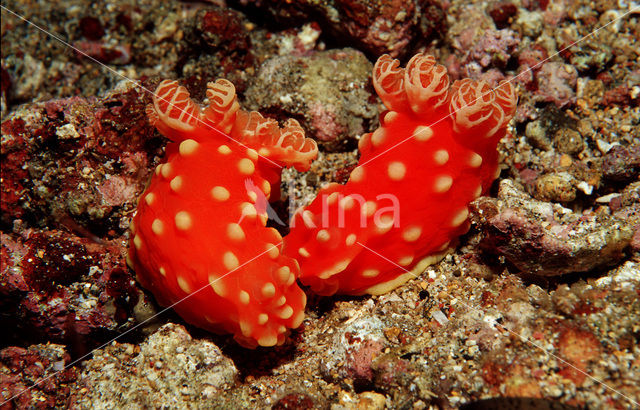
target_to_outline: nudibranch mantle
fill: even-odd
[[[492,90],[486,82],[467,79],[450,84],[446,68],[436,63],[431,55],[417,54],[403,68],[387,55],[381,57],[374,66],[373,85],[388,110],[380,115],[380,126],[372,133],[365,134],[359,142],[360,159],[345,185],[331,184],[321,190],[311,204],[298,210],[293,218],[291,232],[285,239],[285,254],[298,259],[301,269],[300,281],[319,294],[379,294],[387,292],[421,273],[427,265],[438,261],[457,238],[468,230],[468,204],[486,191],[499,174],[497,146],[515,112],[517,99],[512,83],[504,81]]]
[[[317,147],[314,141],[304,137],[304,132],[295,120],[288,120],[281,129],[274,120],[240,110],[232,83],[222,79],[208,84],[207,95],[209,104],[204,108],[194,102],[185,88],[172,81],[163,81],[158,87],[147,111],[151,123],[171,141],[166,148],[166,155],[139,201],[137,212],[131,224],[132,237],[128,260],[142,286],[151,291],[161,305],[173,307],[182,318],[199,327],[220,333],[231,333],[240,344],[250,347],[282,345],[289,329],[298,327],[303,320],[306,296],[296,283],[299,267],[296,260],[281,253],[282,238],[276,229],[266,227],[267,215],[264,203],[279,187],[281,166],[292,166],[303,172],[317,155]]]

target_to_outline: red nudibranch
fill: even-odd
[[[305,172],[317,154],[317,147],[295,120],[288,120],[283,128],[255,112],[240,111],[232,83],[222,79],[207,85],[208,106],[202,108],[191,100],[187,91],[174,81],[162,81],[147,112],[151,121],[169,140],[165,159],[142,196],[131,228],[132,236],[128,261],[143,286],[151,291],[162,305],[171,305],[187,322],[215,332],[232,333],[237,341],[247,347],[281,345],[289,328],[297,328],[304,318],[305,294],[297,285],[296,278],[320,295],[384,293],[403,283],[443,256],[454,240],[468,229],[468,204],[487,190],[498,173],[497,142],[505,135],[507,123],[514,115],[517,101],[512,84],[503,81],[494,91],[484,81],[458,80],[450,86],[447,71],[430,56],[421,54],[412,58],[404,69],[387,55],[381,57],[374,67],[373,85],[388,110],[381,114],[381,127],[360,139],[361,156],[346,185],[332,184],[320,190],[317,199],[295,213],[290,234],[283,240],[275,229],[267,228],[266,200],[279,189],[281,166],[291,166]]]
[[[509,82],[503,82],[493,91],[486,82],[468,80],[456,81],[450,86],[446,68],[436,63],[432,56],[420,54],[413,57],[404,69],[387,55],[381,56],[374,67],[373,85],[388,110],[380,115],[381,125],[377,130],[362,137],[359,144],[361,156],[346,185],[332,184],[320,190],[316,199],[308,206],[299,210],[292,220],[292,230],[285,240],[285,254],[298,259],[301,269],[300,281],[320,295],[343,294],[384,293],[420,274],[428,264],[439,260],[455,240],[468,229],[468,204],[486,191],[499,173],[497,143],[505,134],[507,124],[514,114],[517,100],[514,88]]]
[[[271,346],[283,343],[288,329],[298,327],[303,320],[306,297],[295,281],[300,271],[296,260],[281,254],[282,238],[275,229],[266,227],[267,217],[264,201],[279,188],[281,167],[290,166],[306,171],[317,154],[316,142],[304,137],[304,131],[295,120],[288,120],[282,129],[274,120],[266,119],[256,112],[247,113],[239,109],[234,86],[225,80],[208,83],[207,94],[209,104],[204,108],[193,102],[185,88],[172,81],[162,81],[147,111],[150,120],[171,142],[167,145],[165,162],[158,166],[150,183],[140,199],[136,215],[131,225],[132,236],[128,261],[142,285],[153,293],[161,305],[172,306],[187,321],[199,327],[220,333],[232,333],[238,342],[246,347]]]

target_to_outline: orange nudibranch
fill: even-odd
[[[173,307],[187,322],[217,333],[231,333],[238,342],[247,347],[271,346],[283,343],[289,329],[298,327],[303,320],[306,296],[296,283],[299,270],[297,262],[281,253],[282,238],[275,229],[266,227],[267,213],[263,203],[279,186],[281,168],[287,165],[305,171],[317,154],[316,142],[304,137],[304,132],[295,120],[289,120],[282,129],[275,122],[254,112],[248,113],[239,109],[234,86],[225,79],[208,84],[207,95],[209,103],[205,108],[192,101],[186,89],[173,81],[162,81],[147,111],[151,123],[171,141],[166,148],[166,156],[140,199],[131,227],[132,238],[128,260],[142,286],[151,291],[161,305]]]
[[[468,204],[486,191],[499,174],[497,146],[515,112],[517,100],[514,88],[510,82],[502,82],[493,90],[483,81],[461,80],[450,83],[446,68],[436,63],[432,56],[420,54],[413,57],[404,69],[387,55],[381,56],[374,67],[373,85],[388,110],[380,115],[380,126],[372,133],[364,134],[359,143],[360,159],[345,185],[331,184],[320,190],[316,199],[309,205],[298,210],[292,220],[292,231],[285,238],[284,254],[298,260],[301,269],[300,280],[318,294],[379,294],[387,292],[421,273],[427,265],[439,260],[459,236],[468,230]]]

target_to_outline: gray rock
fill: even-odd
[[[356,147],[356,136],[372,130],[377,120],[378,108],[372,96],[372,89],[369,85],[369,78],[372,68],[371,64],[362,53],[352,49],[343,49],[316,53],[305,56],[278,56],[265,61],[257,75],[246,91],[245,107],[280,118],[291,117],[298,119],[309,135],[330,151],[348,151]]]
[[[238,371],[232,361],[224,355],[216,345],[206,340],[194,340],[183,326],[170,323],[163,326],[139,346],[115,343],[95,352],[93,358],[87,362],[78,384],[81,388],[77,398],[80,407],[99,408],[191,408],[214,407],[221,390],[230,387],[235,383]]]
[[[484,248],[492,252],[503,256],[524,273],[548,276],[553,276],[576,272],[584,272],[600,267],[614,264],[621,260],[634,234],[633,228],[624,221],[613,216],[600,214],[579,214],[558,205],[535,200],[517,188],[511,180],[502,180],[498,198],[481,197],[471,205],[471,218],[484,232],[484,238],[481,243]]]

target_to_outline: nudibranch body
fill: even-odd
[[[173,307],[185,320],[199,327],[220,333],[232,333],[237,341],[247,347],[270,346],[283,343],[288,329],[298,327],[303,320],[306,297],[295,281],[299,272],[297,261],[281,253],[282,238],[275,229],[266,227],[267,217],[264,203],[279,186],[281,166],[292,166],[305,171],[317,154],[316,142],[305,138],[303,130],[295,120],[290,120],[282,127],[254,112],[248,113],[239,109],[233,85],[224,79],[208,84],[207,96],[210,104],[203,108],[191,100],[187,91],[174,81],[161,82],[147,111],[151,122],[171,141],[167,146],[165,162],[158,166],[152,180],[140,199],[137,212],[131,226],[132,236],[128,260],[142,285],[153,293],[161,305]]]
[[[383,55],[374,66],[373,81],[374,87],[388,110],[380,115],[381,125],[375,132],[363,135],[359,144],[361,156],[346,185],[331,184],[320,191],[316,199],[308,206],[297,211],[293,219],[291,232],[285,239],[285,254],[298,259],[301,269],[300,281],[321,295],[341,294],[385,293],[420,273],[425,266],[440,259],[456,238],[468,230],[468,204],[487,190],[498,174],[497,142],[505,135],[507,124],[514,114],[517,100],[511,83],[503,82],[493,91],[486,83],[468,80],[456,81],[450,86],[447,71],[429,55],[415,55],[404,69],[399,67],[399,62]]]

